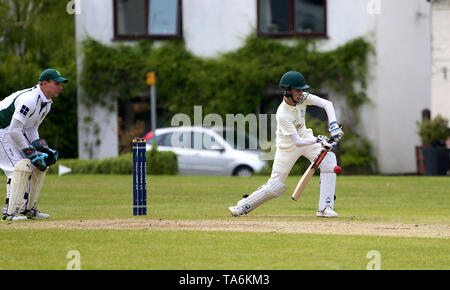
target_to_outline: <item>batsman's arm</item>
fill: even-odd
[[[330,123],[338,121],[337,120],[334,107],[332,102],[328,100],[324,99],[312,94],[310,94],[308,98],[308,105],[312,105],[317,106],[323,108],[326,112],[328,119],[329,124]]]
[[[316,138],[317,137],[303,138],[299,137],[298,134],[294,134],[290,136],[293,143],[298,147],[310,145],[317,143],[320,143],[325,148],[329,151],[333,149],[334,148],[332,143],[329,138],[328,138],[324,136],[320,135]]]
[[[343,130],[342,132],[342,127],[338,125],[335,111],[334,106],[332,102],[311,94],[308,98],[308,105],[314,105],[322,108],[326,111],[328,119],[329,125],[329,131],[331,136],[336,140],[340,140],[344,134]]]
[[[311,145],[317,142],[317,139],[313,137],[311,138],[302,138],[296,133],[297,134],[290,135],[290,137],[293,143],[298,147],[304,146]]]

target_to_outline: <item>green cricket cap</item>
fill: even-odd
[[[61,74],[55,69],[47,69],[42,72],[39,78],[39,82],[51,80],[55,80],[53,81],[58,82],[67,83],[68,81],[68,80],[61,76]]]

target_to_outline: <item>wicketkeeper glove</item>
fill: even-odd
[[[33,147],[36,149],[36,150],[47,154],[48,156],[45,160],[48,167],[54,164],[55,164],[58,158],[58,152],[55,150],[49,148],[47,143],[45,139],[38,139],[32,142]]]
[[[320,134],[317,138],[316,143],[320,143],[327,151],[329,151],[333,150],[336,144],[335,142],[331,142],[330,139],[325,136],[321,135]]]
[[[46,171],[47,166],[44,159],[48,157],[48,154],[36,151],[36,149],[32,147],[27,147],[22,150],[23,153],[26,158],[30,159],[33,165],[37,168],[42,171]]]
[[[342,127],[338,125],[336,121],[334,121],[329,124],[329,130],[330,134],[335,141],[338,142],[339,142],[344,134],[344,133],[341,128]]]

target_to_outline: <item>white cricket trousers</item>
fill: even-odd
[[[271,176],[268,182],[278,180],[284,183],[285,180],[289,174],[297,160],[302,156],[306,157],[312,163],[322,149],[322,145],[316,142],[315,144],[293,148],[292,150],[288,150],[277,148],[274,159]],[[303,173],[299,173],[300,177]]]
[[[0,167],[4,172],[8,179],[11,179],[16,163],[21,160],[25,158],[23,156],[20,148],[17,148],[15,142],[7,135],[0,131]]]
[[[283,183],[289,174],[297,160],[302,156],[306,157],[311,163],[313,162],[323,148],[321,144],[317,143],[311,145],[296,147],[292,150],[286,150],[277,148],[274,159],[271,176],[268,182],[279,181]],[[334,169],[337,164],[335,154],[332,152],[328,152],[324,159],[319,167],[320,171],[320,193],[318,210],[323,211],[328,206],[334,209],[334,200],[336,181],[336,174],[334,173]],[[297,175],[302,176],[303,172],[301,172]]]

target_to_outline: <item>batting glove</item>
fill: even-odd
[[[342,127],[338,125],[336,121],[332,121],[329,126],[329,130],[330,134],[335,141],[338,142],[339,142],[344,134],[344,133],[341,128]]]
[[[334,149],[336,143],[335,142],[331,142],[330,139],[325,136],[321,135],[320,134],[317,138],[316,143],[320,143],[327,151],[330,151]]]

